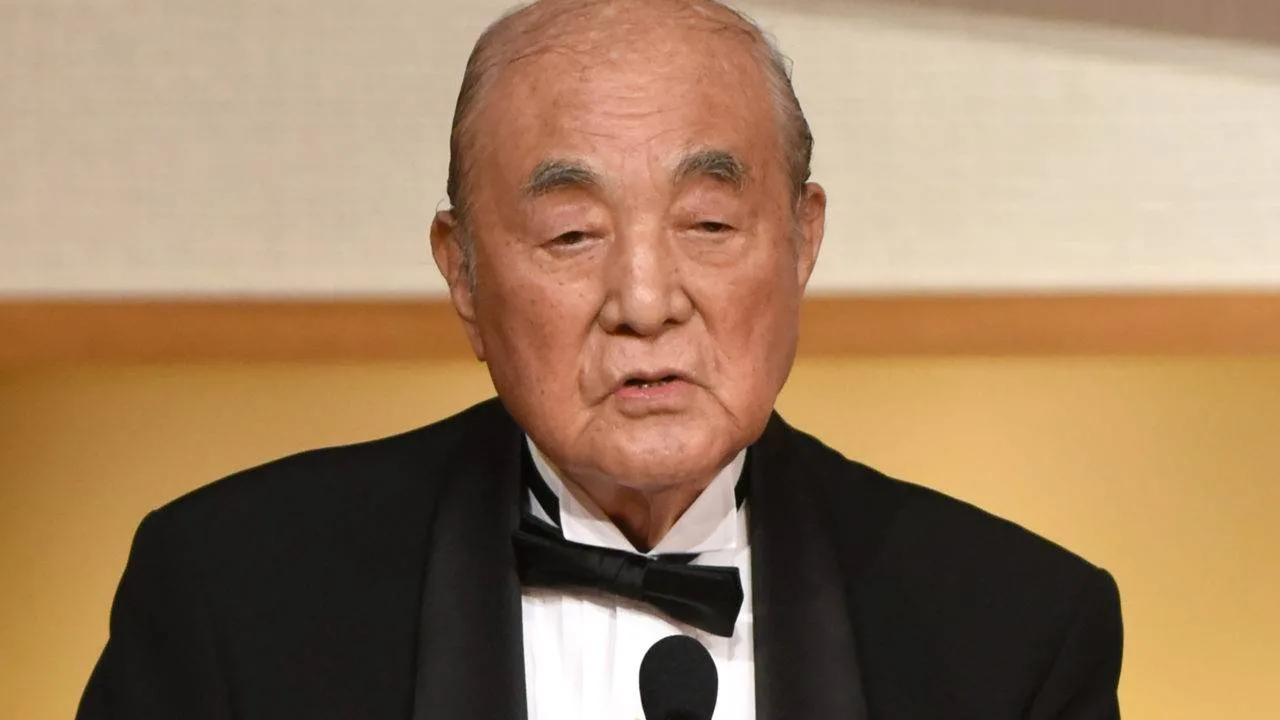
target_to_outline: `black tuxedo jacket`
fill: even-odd
[[[520,594],[510,537],[519,515],[521,430],[497,401],[488,401],[452,418],[393,438],[297,455],[215,482],[147,516],[140,526],[112,609],[109,640],[84,692],[80,720],[337,720],[506,720],[526,717]],[[1108,574],[1041,538],[963,503],[853,463],[775,416],[749,454],[757,709],[759,720],[1063,718],[1075,720],[1116,718],[1122,635],[1117,588]]]

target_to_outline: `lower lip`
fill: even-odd
[[[616,390],[613,395],[624,414],[674,411],[683,409],[695,386],[686,381],[677,379],[669,381],[645,386],[635,385],[624,385]]]

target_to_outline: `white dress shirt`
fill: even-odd
[[[524,653],[529,720],[644,720],[638,685],[639,667],[646,652],[656,641],[673,634],[691,635],[710,651],[720,678],[714,720],[752,720],[754,716],[754,676],[750,563],[745,507],[738,509],[734,491],[745,461],[744,450],[714,479],[649,554],[701,553],[693,563],[739,567],[745,598],[731,638],[723,638],[674,621],[643,604],[593,591],[571,591],[525,588],[522,594]],[[531,500],[530,509],[544,520],[557,523],[569,541],[635,552],[634,548],[617,527],[581,492],[567,486],[530,440],[529,447],[538,471],[559,500],[560,518],[548,518],[536,500]]]

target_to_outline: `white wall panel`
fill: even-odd
[[[858,12],[760,12],[794,59],[797,83],[817,138],[815,173],[831,193],[831,237],[814,283],[823,288],[1061,288],[1280,285],[1280,49],[1092,26],[858,6]]]
[[[440,292],[425,240],[428,219],[443,197],[449,119],[465,55],[478,32],[508,4],[503,0],[391,0],[351,3],[160,0],[8,0],[0,5],[0,293],[378,294]],[[766,1],[748,5],[795,59],[796,81],[817,136],[816,176],[832,194],[829,235],[815,283],[820,290],[1020,289],[1280,286],[1280,46],[852,2],[787,4]]]

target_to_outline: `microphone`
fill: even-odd
[[[710,720],[716,704],[718,692],[718,675],[713,659],[705,647],[694,638],[683,635],[672,635],[657,641],[646,653],[639,669],[639,687],[642,706],[646,720]]]

